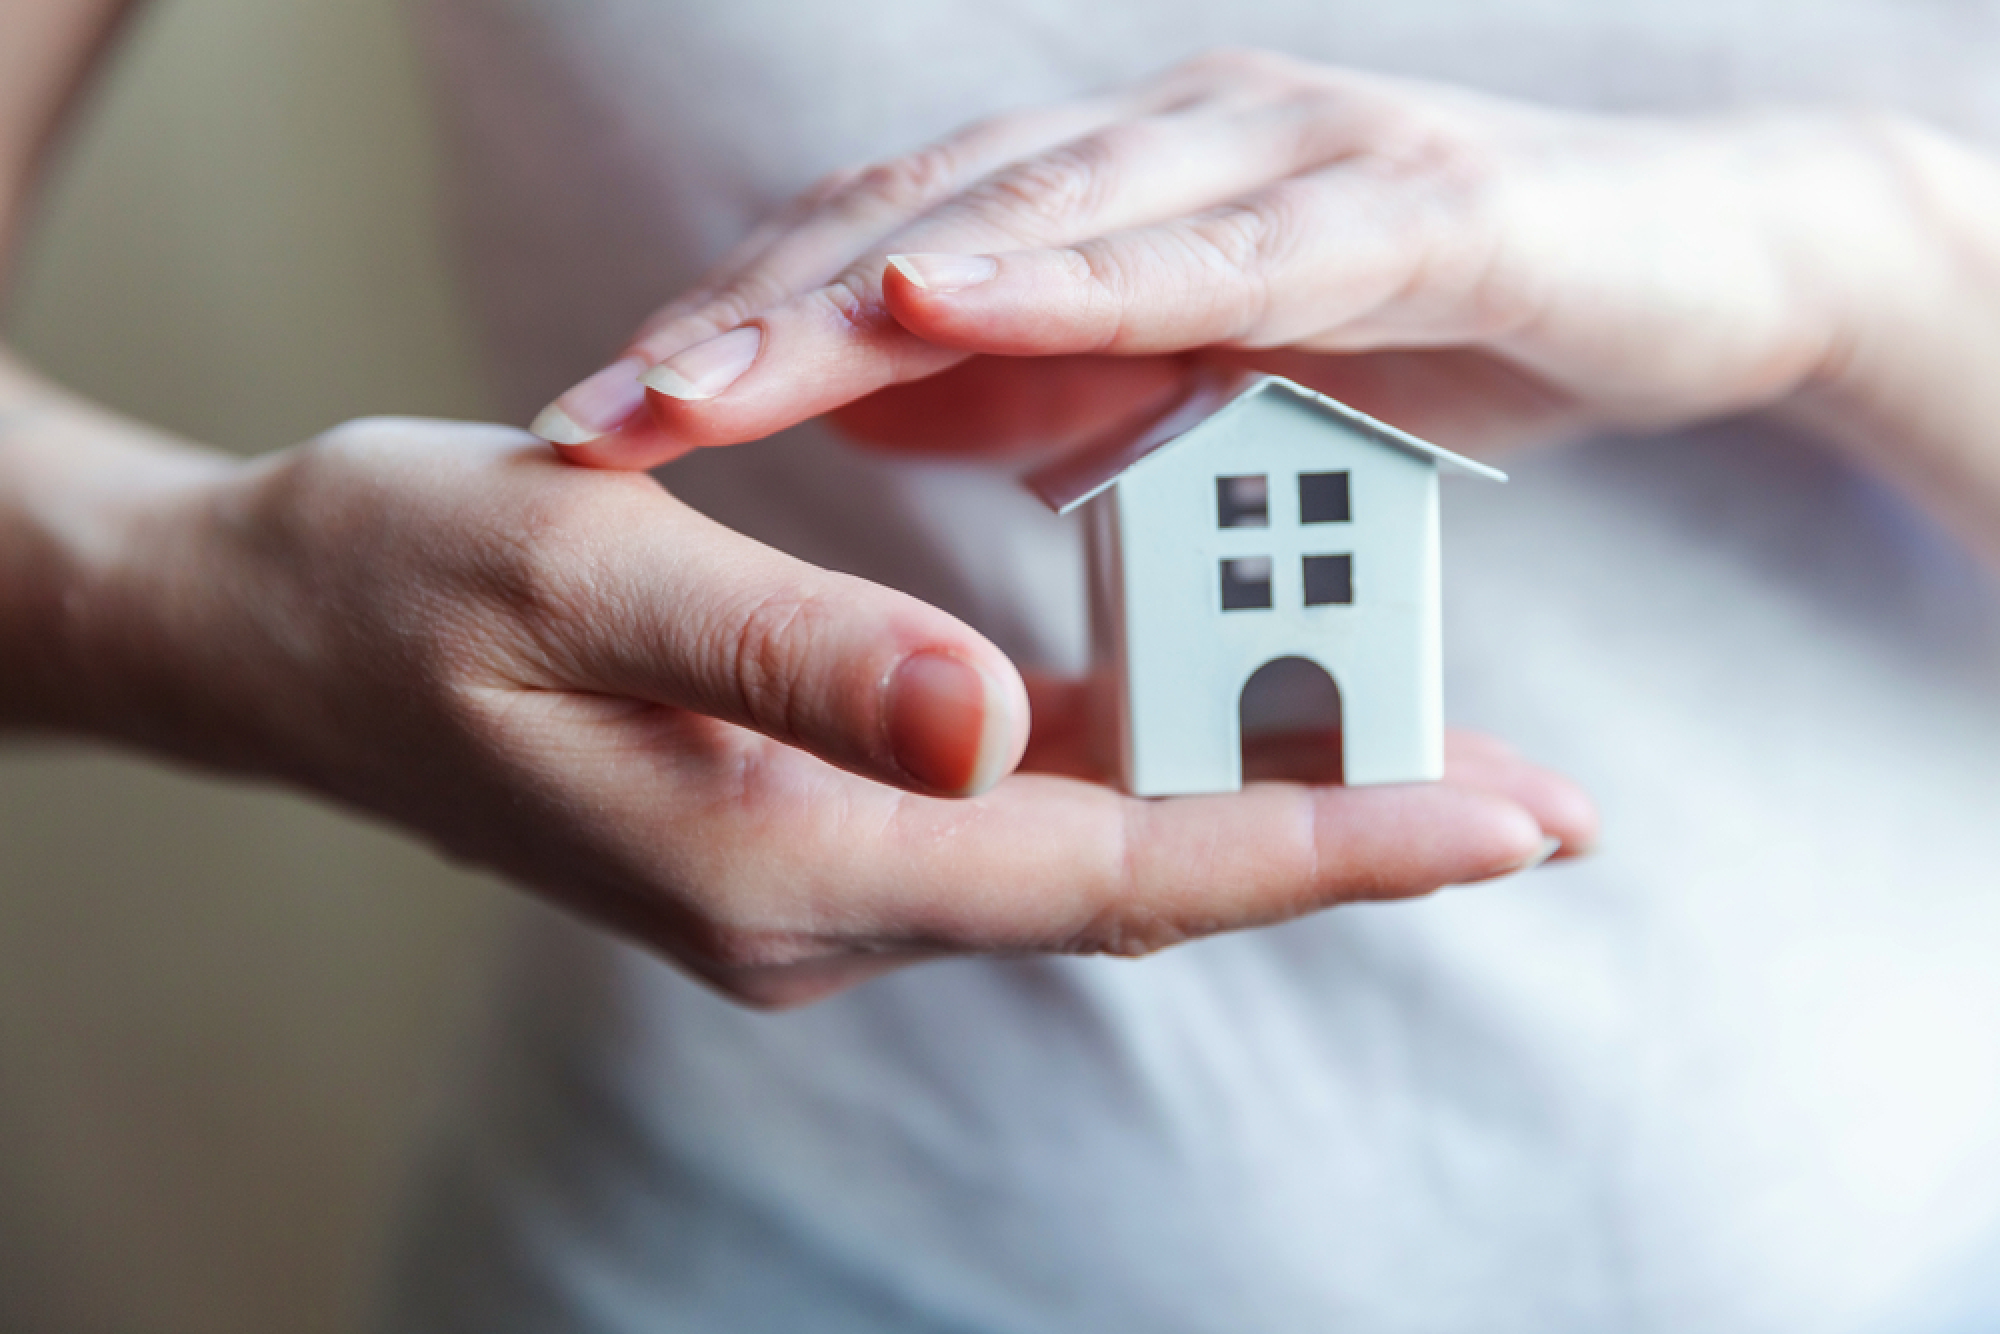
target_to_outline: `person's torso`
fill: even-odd
[[[1150,960],[938,963],[791,1016],[738,1012],[650,959],[579,933],[545,949],[518,1001],[503,1128],[485,1132],[485,1167],[537,1261],[492,1290],[621,1329],[671,1315],[676,1328],[1585,1330],[1954,1328],[2000,1312],[2000,995],[2000,597],[1900,500],[1807,444],[1736,425],[1660,442],[1608,442],[1517,462],[1508,488],[1448,488],[1444,513],[1449,721],[1494,732],[1586,782],[1606,808],[1603,851],[1513,884],[1361,909],[1196,945]],[[475,286],[514,408],[522,415],[610,354],[638,320],[789,194],[835,166],[890,155],[983,114],[1102,87],[1214,45],[1252,45],[1568,105],[1694,112],[1770,100],[1897,104],[1977,134],[2000,130],[2000,4],[1867,0],[1749,5],[1662,0],[1148,3],[430,0],[425,18],[454,124]],[[969,618],[1026,661],[1076,667],[1084,644],[1079,542],[998,469],[884,463],[807,431],[670,470],[669,485],[764,540],[914,591]]]

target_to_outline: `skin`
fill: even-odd
[[[0,352],[0,728],[112,740],[193,765],[290,784],[390,821],[652,947],[728,995],[753,1005],[798,1005],[911,961],[962,953],[1146,952],[1200,935],[1281,920],[1358,899],[1392,899],[1508,873],[1593,841],[1596,815],[1575,786],[1482,737],[1453,737],[1445,783],[1359,790],[1296,782],[1257,783],[1241,794],[1146,803],[1117,794],[1089,764],[1078,683],[1024,680],[987,640],[955,619],[895,591],[816,569],[715,526],[640,472],[574,467],[529,434],[481,424],[370,418],[244,463],[80,402]],[[123,11],[116,3],[7,0],[0,7],[0,227],[10,237],[60,110]],[[881,233],[909,211],[906,195],[840,197],[838,185],[768,229],[746,257],[788,253],[803,228],[811,254],[785,281],[852,257],[855,226]],[[1125,115],[1116,99],[994,124],[995,164]]]
[[[1901,482],[1973,546],[2000,556],[2000,312],[2000,167],[1961,144],[1900,116],[1792,111],[1683,122],[1579,115],[1249,52],[1220,52],[1101,98],[983,123],[902,158],[830,178],[639,330],[627,354],[629,394],[597,393],[597,421],[566,395],[542,421],[569,459],[606,468],[647,467],[691,448],[756,438],[824,411],[875,444],[909,448],[948,422],[958,449],[1001,453],[1050,438],[1077,438],[1168,394],[1194,361],[1223,360],[1274,368],[1456,449],[1491,450],[1608,427],[1653,431],[1754,410],[1791,414]],[[701,381],[708,339],[753,328],[756,359],[727,387]],[[993,277],[971,285],[924,285],[919,270],[934,256],[989,258]]]

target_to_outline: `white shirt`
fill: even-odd
[[[579,926],[535,933],[484,1078],[470,1093],[413,1231],[394,1321],[403,1329],[1184,1331],[1961,1330],[2000,1324],[2000,595],[1897,497],[1811,444],[1736,424],[1664,441],[1614,441],[1515,461],[1513,486],[1446,490],[1447,712],[1583,780],[1606,811],[1601,853],[1509,884],[1335,912],[1142,960],[959,961],[914,969],[796,1014],[745,1013],[641,954]],[[1980,136],[2000,132],[2000,5],[1869,0],[1436,0],[788,3],[784,0],[431,0],[424,17],[458,138],[468,252],[497,362],[520,417],[610,356],[636,322],[764,213],[828,168],[906,148],[976,116],[1133,77],[1212,44],[1248,44],[1570,105],[1691,111],[1779,98],[1896,103]],[[1024,663],[1079,666],[1084,621],[1077,535],[995,470],[871,460],[811,430],[677,464],[668,485],[738,527],[814,560],[904,587],[969,619]]]

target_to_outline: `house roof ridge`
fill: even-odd
[[[1117,482],[1125,474],[1249,398],[1274,387],[1307,402],[1385,445],[1418,455],[1465,474],[1503,483],[1509,480],[1503,471],[1430,443],[1294,381],[1266,372],[1214,370],[1196,377],[1186,392],[1143,420],[1123,422],[1078,449],[1067,452],[1033,470],[1022,479],[1027,488],[1058,514],[1067,514]]]
[[[1390,444],[1422,455],[1468,475],[1504,484],[1509,480],[1505,472],[1482,462],[1454,452],[1373,417],[1330,396],[1282,377],[1269,375],[1258,388],[1275,386],[1309,401]]]

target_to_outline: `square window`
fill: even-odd
[[[1299,477],[1301,522],[1307,524],[1351,521],[1349,478],[1348,472],[1304,473]]]
[[[1221,561],[1222,610],[1269,609],[1273,605],[1271,580],[1272,562],[1270,557],[1248,557]]]
[[[1304,601],[1307,606],[1349,604],[1353,603],[1352,566],[1352,555],[1332,555],[1310,556],[1304,557]]]
[[[1268,481],[1265,475],[1217,477],[1218,521],[1221,528],[1265,527],[1269,525],[1268,500]]]

